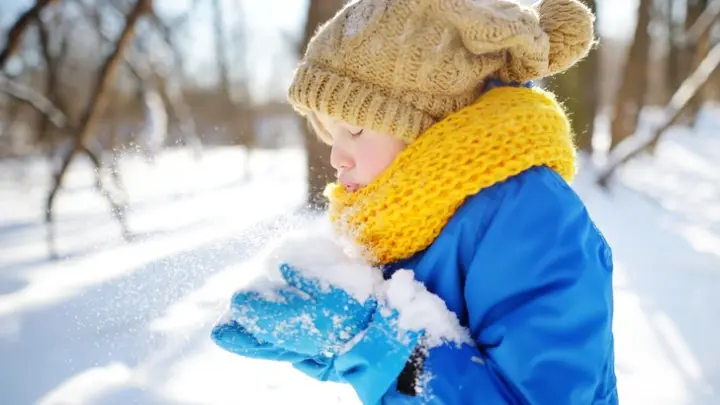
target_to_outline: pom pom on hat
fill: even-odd
[[[589,8],[585,5],[576,0],[543,0],[533,6],[538,12],[540,25],[549,38],[548,74],[556,74],[568,69],[588,54],[594,42],[594,17]]]

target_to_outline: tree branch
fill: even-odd
[[[160,83],[158,89],[172,109],[172,111],[179,123],[179,128],[186,143],[189,143],[194,150],[196,157],[199,157],[202,147],[202,143],[197,135],[196,126],[189,107],[185,101],[181,90],[177,89],[177,86],[170,84],[165,79],[165,83]],[[141,86],[145,83],[149,83],[153,81],[153,76],[157,78],[162,78],[163,76],[152,62],[144,58],[142,54],[131,48],[126,50],[124,54],[124,60],[131,73],[136,77]],[[148,15],[155,24],[163,24],[154,12]],[[111,41],[108,34],[103,32],[98,23],[98,31],[105,41]],[[97,11],[87,9],[87,13],[97,13]],[[163,25],[161,31],[170,29]],[[167,31],[168,37],[164,40],[169,41],[169,31]],[[171,43],[166,45],[172,48]],[[181,19],[183,17],[178,17],[176,21]]]
[[[28,104],[44,116],[58,128],[61,129],[66,128],[68,124],[68,120],[65,114],[50,101],[41,94],[26,86],[8,79],[4,77],[0,76],[0,90],[6,93],[18,101]]]
[[[39,18],[40,13],[44,8],[59,0],[36,0],[35,5],[22,14],[14,24],[8,33],[5,47],[0,53],[0,71],[4,70],[6,64],[10,57],[15,54],[20,46],[23,34],[32,21]]]
[[[705,8],[692,25],[680,38],[684,46],[692,45],[698,42],[701,36],[702,36],[711,29],[713,24],[720,16],[720,0],[716,0]]]
[[[66,156],[59,171],[55,176],[55,182],[47,198],[46,211],[46,222],[51,225],[53,204],[68,168],[75,156],[82,151],[88,139],[94,134],[98,119],[102,114],[107,103],[106,93],[110,85],[114,81],[117,70],[124,51],[132,39],[135,31],[136,22],[146,13],[152,10],[152,0],[137,0],[133,8],[126,17],[125,26],[116,43],[114,51],[107,57],[99,73],[93,94],[79,125],[79,130],[76,136],[72,150]],[[113,199],[109,197],[113,214],[120,224],[123,232],[123,236],[130,236],[123,214],[116,212]]]
[[[683,112],[688,105],[699,93],[702,88],[708,84],[712,75],[720,66],[720,43],[718,43],[711,50],[694,72],[686,79],[675,93],[666,108],[666,121],[649,136],[643,137],[636,135],[627,139],[616,148],[615,152],[611,155],[608,163],[598,179],[598,185],[606,187],[612,175],[619,166],[636,156],[658,141],[661,136],[672,126],[677,123]]]
[[[66,126],[70,126],[66,105],[59,93],[58,84],[60,81],[60,77],[59,65],[64,54],[68,50],[61,48],[59,54],[54,56],[51,52],[51,35],[47,26],[43,20],[38,18],[36,22],[39,29],[39,35],[41,52],[46,66],[46,78],[45,89],[48,100],[56,106],[59,110],[63,112],[66,118]],[[49,131],[49,117],[44,116],[37,135],[36,140],[40,142],[47,140]],[[63,36],[63,45],[68,44],[67,35]]]

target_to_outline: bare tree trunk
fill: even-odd
[[[709,30],[699,35],[696,42],[686,43],[684,49],[684,55],[680,58],[686,63],[685,78],[691,72],[696,69],[706,56],[710,49],[709,36]],[[686,32],[692,28],[706,9],[708,4],[707,0],[687,0],[687,10],[685,22]],[[686,115],[690,125],[693,126],[696,120],[696,117],[704,101],[705,90],[698,97],[694,97],[690,102],[684,113]]]
[[[571,122],[577,148],[591,155],[593,148],[592,143],[594,128],[594,122],[599,102],[599,90],[597,85],[598,65],[598,51],[591,51],[587,58],[568,71],[553,78],[550,83],[552,90],[560,98],[571,117]],[[595,13],[596,7],[595,0],[586,0],[585,2]]]
[[[46,60],[46,67],[48,71],[48,77],[46,86],[49,90],[47,98],[31,89],[7,79],[3,78],[0,83],[8,93],[14,98],[29,104],[38,112],[41,120],[38,131],[38,140],[42,140],[45,134],[49,131],[51,122],[59,129],[69,125],[66,112],[57,102],[54,91],[57,80],[57,73],[54,69],[48,47],[49,35],[47,28],[39,17],[43,9],[57,0],[37,0],[35,5],[22,14],[13,25],[7,35],[5,48],[0,53],[0,70],[3,70],[6,63],[19,49],[24,31],[34,22],[38,24],[40,37],[41,52]]]
[[[68,110],[65,105],[64,101],[59,92],[60,74],[60,63],[67,52],[69,40],[66,35],[63,39],[62,45],[58,55],[51,55],[50,42],[51,35],[47,26],[41,19],[37,19],[37,24],[39,31],[40,46],[46,69],[45,93],[51,103],[64,113],[65,117],[69,120]],[[36,138],[36,141],[47,146],[48,150],[52,148],[55,140],[50,134],[54,129],[50,124],[49,115],[41,115],[41,121]],[[67,125],[71,125],[69,121]]]
[[[192,117],[192,113],[184,98],[181,87],[172,77],[173,75],[178,77],[182,75],[180,52],[173,48],[170,31],[154,13],[149,13],[154,25],[160,31],[176,62],[174,72],[161,72],[159,66],[151,60],[142,52],[134,52],[130,48],[123,53],[126,65],[140,83],[153,83],[157,88],[159,93],[163,99],[163,103],[171,107],[173,116],[177,120],[184,144],[191,148],[196,159],[201,159],[203,146],[200,138],[197,133],[196,124]],[[103,30],[100,24],[100,16],[99,11],[88,6],[86,10],[96,22],[97,29],[102,37],[109,42],[113,41]],[[185,17],[179,17],[184,21]]]
[[[203,147],[202,141],[197,132],[197,126],[192,116],[192,112],[183,95],[182,86],[178,81],[182,80],[185,71],[184,67],[185,62],[181,47],[176,44],[171,34],[172,30],[187,23],[193,15],[198,5],[205,2],[203,0],[193,0],[189,11],[178,17],[168,25],[164,24],[154,12],[151,16],[154,24],[160,32],[173,56],[173,72],[163,74],[155,64],[150,64],[158,81],[158,86],[165,102],[172,107],[172,112],[178,124],[185,145],[190,147],[193,151],[196,159],[201,159]],[[160,80],[161,76],[166,80]]]
[[[202,141],[198,135],[196,124],[192,116],[192,112],[185,100],[182,91],[181,85],[174,83],[174,79],[162,78],[156,73],[155,78],[158,84],[158,88],[162,97],[164,102],[171,107],[173,115],[178,123],[178,127],[181,133],[184,144],[192,149],[195,159],[201,159],[203,148]]]
[[[152,0],[137,0],[133,8],[127,16],[123,30],[118,39],[115,48],[105,61],[98,75],[97,81],[91,99],[81,120],[72,149],[63,160],[61,168],[55,176],[54,184],[47,198],[46,211],[46,222],[50,227],[49,238],[51,251],[54,256],[54,233],[52,228],[53,216],[53,204],[68,168],[73,160],[85,147],[86,143],[95,133],[98,119],[102,114],[107,103],[106,92],[114,79],[124,50],[132,40],[136,23],[144,13],[152,11]],[[124,206],[116,203],[108,193],[107,195],[113,215],[120,225],[123,237],[129,239],[131,235],[125,219]]]
[[[584,85],[592,86],[588,90],[592,89],[593,86],[588,83],[583,83],[590,78],[583,77],[583,70],[587,69],[586,65],[588,61],[584,61],[558,76],[553,77],[548,85],[562,103],[570,118],[571,126],[576,147],[581,151],[588,153],[592,153],[592,132],[594,111],[592,105],[587,104]]]
[[[0,158],[12,155],[14,151],[12,150],[13,142],[12,134],[14,126],[18,120],[17,116],[22,103],[17,100],[9,100],[3,105],[2,114],[0,118]]]
[[[653,2],[652,0],[640,0],[638,8],[638,19],[633,42],[629,50],[624,69],[620,87],[616,94],[612,113],[610,150],[614,149],[621,141],[630,136],[635,132],[644,101],[647,87],[647,74],[650,45],[650,38],[648,30]]]
[[[716,70],[713,74],[711,79],[713,84],[712,85],[712,100],[717,103],[720,103],[720,70]],[[717,21],[712,24],[715,28],[712,28],[713,32],[717,34],[720,33],[720,21]],[[714,46],[720,43],[720,38],[718,38],[718,35],[715,35],[715,41],[712,46]]]
[[[579,123],[575,129],[579,135],[578,144],[578,148],[585,151],[590,155],[593,151],[593,141],[595,125],[595,121],[600,103],[599,74],[600,65],[599,50],[595,50],[590,52],[585,60],[578,65],[579,74],[582,80],[581,98],[583,102],[583,109],[586,123]],[[597,4],[596,0],[586,0],[594,14],[597,15]],[[599,26],[596,21],[595,27]]]
[[[683,76],[681,75],[680,56],[683,44],[683,37],[676,13],[676,9],[674,6],[675,0],[666,0],[665,9],[665,15],[668,35],[667,39],[668,43],[668,53],[665,62],[666,87],[667,103],[672,95],[681,84]]]
[[[227,100],[232,100],[228,68],[228,60],[227,51],[225,45],[225,25],[222,17],[221,0],[212,0],[213,20],[213,24],[215,44],[215,55],[217,64],[217,70],[219,77],[220,85],[220,89]]]
[[[11,28],[7,35],[5,48],[0,53],[0,71],[4,70],[6,64],[10,57],[16,53],[20,46],[23,34],[29,25],[38,18],[42,10],[49,5],[57,1],[58,0],[36,0],[35,5],[33,6],[20,16]]]
[[[225,110],[223,115],[229,123],[238,144],[246,148],[243,172],[243,179],[248,180],[250,176],[250,162],[252,149],[255,145],[254,132],[254,116],[249,104],[249,99],[246,91],[242,91],[240,102],[236,102],[236,98],[233,94],[229,71],[230,62],[226,47],[226,32],[222,14],[220,0],[213,0],[213,12],[215,43],[215,51],[220,84],[220,90],[224,100],[223,106]],[[237,42],[242,43],[242,38]]]
[[[636,136],[628,139],[618,146],[611,156],[605,170],[599,177],[598,182],[601,186],[606,187],[610,178],[619,166],[656,144],[662,135],[667,129],[676,124],[692,100],[697,97],[704,87],[709,84],[713,73],[720,70],[720,43],[717,43],[711,50],[695,71],[687,78],[675,93],[666,109],[666,121],[648,137]]]
[[[711,83],[708,87],[709,99],[716,103],[720,103],[720,69],[716,69],[711,76],[710,83]],[[713,44],[715,47],[720,41],[720,39]],[[720,24],[718,24],[719,30],[720,32]]]
[[[302,125],[307,157],[307,179],[308,183],[307,194],[307,204],[311,210],[323,210],[327,203],[323,195],[323,191],[328,183],[334,176],[334,172],[329,164],[329,148],[316,137],[307,125]],[[303,54],[306,47],[318,26],[332,17],[343,5],[343,0],[310,0],[307,11],[303,42],[297,49],[299,56]]]
[[[246,154],[244,172],[246,181],[250,179],[252,164],[252,151],[257,147],[258,141],[255,131],[255,125],[256,115],[251,103],[250,92],[248,86],[248,76],[246,70],[246,62],[245,58],[247,54],[245,13],[242,0],[236,0],[235,5],[237,9],[233,12],[240,22],[236,24],[231,34],[233,46],[236,56],[241,55],[240,60],[235,62],[234,71],[240,76],[240,80],[236,87],[237,98],[240,102],[234,102],[234,109],[238,118],[238,136],[240,144],[245,146]]]
[[[110,162],[108,166],[110,173],[115,185],[115,187],[122,191],[127,196],[127,191],[122,183],[122,180],[120,176],[120,168],[119,164],[121,159],[121,145],[119,144],[120,140],[118,136],[118,121],[113,119],[109,126],[109,138],[108,142],[110,153]]]

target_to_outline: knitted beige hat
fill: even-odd
[[[289,100],[302,115],[312,111],[329,115],[355,125],[394,135],[410,142],[434,123],[448,115],[467,106],[479,97],[488,78],[496,78],[504,81],[525,82],[549,76],[566,70],[588,53],[594,41],[593,30],[594,17],[588,8],[577,0],[542,0],[530,8],[508,0],[356,0],[348,4],[320,28],[308,45],[306,52],[296,71],[289,93]]]

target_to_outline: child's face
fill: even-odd
[[[352,125],[318,113],[317,118],[332,138],[332,147],[330,160],[331,164],[337,171],[338,181],[351,191],[355,190],[370,183],[391,164],[397,155],[407,146],[405,142],[392,136]]]

